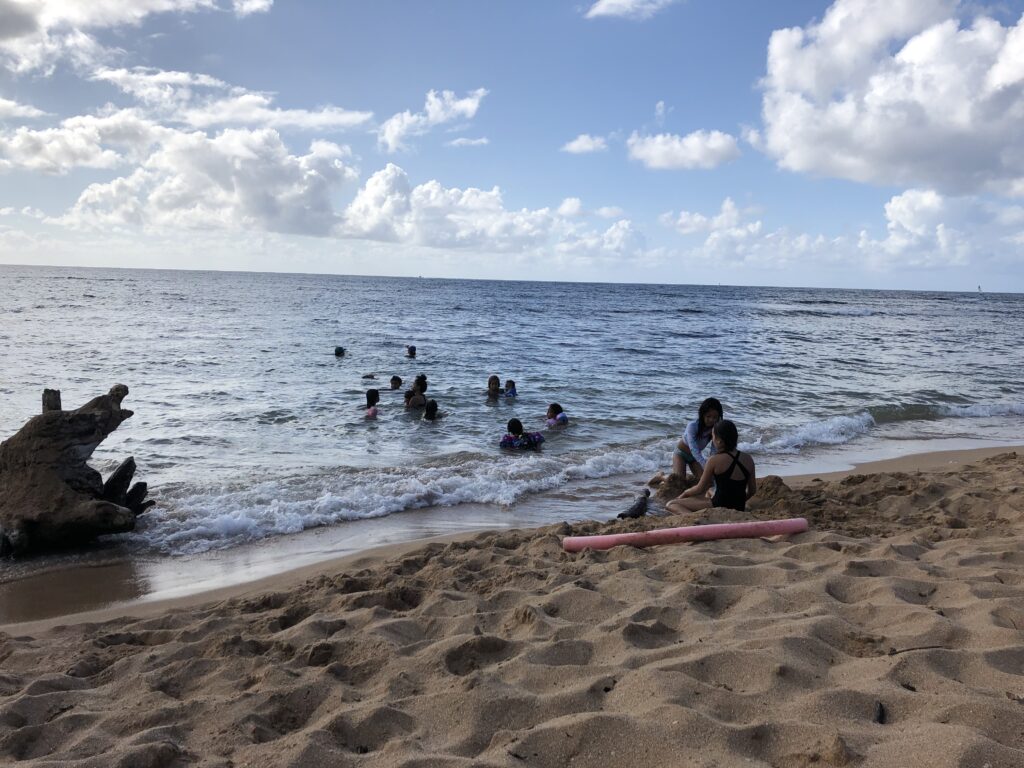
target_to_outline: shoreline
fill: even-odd
[[[416,510],[417,520],[406,519],[404,513],[368,521],[357,521],[259,542],[253,545],[189,558],[169,556],[161,558],[124,556],[100,563],[62,565],[0,583],[0,631],[21,633],[42,631],[62,624],[102,621],[125,615],[146,616],[270,590],[284,590],[314,576],[354,566],[367,567],[433,542],[450,543],[495,530],[528,530],[558,522],[542,516],[514,515],[510,525],[453,526],[450,532],[436,533],[452,507],[437,510]],[[932,451],[854,464],[852,468],[781,476],[793,489],[855,475],[900,472],[924,472],[953,469],[1006,452],[1024,451],[1024,445],[996,446],[980,448]],[[368,529],[381,528],[386,522],[395,538],[365,536],[363,543],[347,541],[339,555],[337,536],[361,523]],[[590,502],[585,496],[574,500],[572,494],[553,494],[555,507],[564,500]],[[606,499],[597,508],[606,507],[613,518],[617,502]],[[154,564],[163,577],[144,573],[145,564]],[[521,506],[529,511],[531,504],[543,508],[546,501],[534,499]],[[596,516],[565,516],[575,521],[600,519]],[[436,520],[421,520],[433,511]],[[161,578],[171,585],[160,586]],[[89,608],[75,609],[91,602]],[[326,539],[326,546],[315,540]]]

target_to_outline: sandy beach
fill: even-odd
[[[734,519],[738,515],[713,509],[700,518],[658,518],[490,532],[369,552],[216,593],[136,606],[128,616],[114,611],[0,628],[0,762],[30,765],[135,766],[566,766],[1019,766],[1024,764],[1024,497],[1021,453],[1004,451],[992,456],[931,454],[827,476],[762,481],[761,492],[743,520],[806,516],[812,530],[793,537],[565,554],[560,537]]]

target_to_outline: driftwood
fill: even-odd
[[[44,390],[42,414],[31,418],[15,435],[0,444],[0,554],[28,552],[83,544],[102,534],[126,532],[135,529],[136,517],[155,502],[146,500],[146,483],[131,483],[136,468],[133,457],[126,458],[105,483],[100,474],[86,464],[98,444],[134,413],[120,406],[129,389],[118,383],[107,394],[95,398],[77,410],[60,410],[60,392],[55,390]]]

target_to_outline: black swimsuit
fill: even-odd
[[[745,511],[746,491],[750,475],[749,471],[743,464],[739,462],[740,452],[737,450],[730,465],[725,472],[714,475],[716,489],[712,499],[712,506],[733,509],[739,511]],[[738,466],[743,475],[743,479],[737,480],[731,477],[733,470]]]

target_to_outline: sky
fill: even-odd
[[[950,0],[861,0],[762,2],[743,0],[452,0],[424,3],[402,0],[0,0],[0,263],[544,280],[1010,291],[1024,290],[1024,0],[988,4]]]

